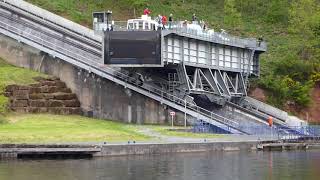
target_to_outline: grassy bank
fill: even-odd
[[[6,116],[8,122],[0,125],[0,143],[52,143],[57,142],[61,143],[66,142],[101,142],[105,141],[112,142],[132,140],[141,141],[150,139],[149,137],[137,132],[135,127],[133,126],[123,124],[109,121],[93,119],[80,116],[68,116],[44,114],[13,114]]]
[[[6,113],[7,111],[6,107],[8,102],[8,98],[6,98],[3,94],[4,88],[8,85],[15,84],[24,85],[28,84],[35,83],[34,79],[32,78],[41,76],[42,77],[46,77],[46,75],[33,71],[26,69],[13,66],[7,63],[2,59],[0,57],[0,115]],[[0,118],[0,123],[1,121],[1,116]]]
[[[3,117],[3,124],[0,123],[0,143],[66,143],[73,142],[71,143],[80,142],[121,142],[132,141],[143,142],[141,141],[150,142],[161,142],[173,137],[186,138],[216,138],[223,137],[223,135],[205,134],[196,134],[188,132],[182,132],[172,131],[170,126],[133,125],[116,122],[101,120],[80,116],[41,114],[9,114]],[[173,129],[180,129],[182,128],[176,127]]]

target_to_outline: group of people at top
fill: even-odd
[[[156,19],[157,23],[159,24],[159,28],[161,29],[165,29],[165,27],[167,24],[168,23],[170,29],[172,28],[173,20],[173,14],[170,14],[169,18],[168,19],[165,15],[161,15],[159,14]],[[198,18],[197,18],[196,14],[193,14],[192,19],[192,23],[197,24],[199,24]],[[149,8],[146,8],[143,13],[145,15],[150,16],[151,12]],[[207,28],[207,27],[204,21],[201,21],[200,23],[202,26],[203,30],[206,30]],[[183,26],[187,26],[188,22],[186,19],[183,23]]]
[[[169,24],[169,29],[171,29],[173,20],[173,14],[170,14],[169,18],[168,19],[165,15],[161,15],[159,14],[156,19],[157,23],[159,24],[159,28],[164,29],[166,28],[164,27],[168,24],[167,23]],[[145,9],[143,14],[149,16],[151,13],[151,11],[147,8]]]

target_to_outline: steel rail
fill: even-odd
[[[63,33],[67,35],[73,36],[76,39],[84,42],[95,48],[100,49],[102,48],[102,43],[101,45],[102,40],[100,36],[96,36],[99,40],[84,35],[72,29],[67,28],[57,23],[50,21],[50,20],[33,13],[19,7],[10,3],[10,1],[0,0],[0,5],[5,9],[11,12],[14,11],[15,13],[28,18],[29,18],[33,19],[31,20],[38,23],[49,27]],[[27,2],[22,2],[25,3]]]
[[[57,35],[55,35],[46,31],[41,31],[43,34],[49,37],[59,40],[64,43],[74,47],[76,47],[88,53],[93,54],[99,58],[102,58],[102,49],[98,49],[101,51],[99,53],[97,49],[96,50],[90,49],[87,47],[73,41],[71,41],[66,38],[60,37]],[[24,19],[19,19],[12,17],[7,17],[5,13],[0,12],[0,16],[9,20],[17,23],[18,24],[22,25],[28,28],[32,29],[36,31],[40,31],[41,30],[41,26],[36,27],[24,21],[22,20]],[[63,35],[62,31],[60,34],[63,36]],[[70,38],[74,38],[72,37],[70,36]],[[80,43],[85,43],[83,42],[82,42]]]

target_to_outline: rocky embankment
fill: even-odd
[[[13,111],[23,113],[41,113],[64,114],[80,114],[82,113],[79,100],[77,98],[76,94],[72,93],[71,89],[67,87],[65,83],[61,81],[57,78],[34,78],[38,82],[33,84],[27,85],[10,85],[5,88],[5,96],[9,97],[9,108]]]

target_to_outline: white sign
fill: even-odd
[[[175,116],[175,112],[171,111],[173,112],[170,112],[171,117],[172,116]]]

